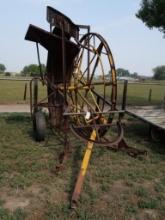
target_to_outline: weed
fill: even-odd
[[[161,192],[165,192],[165,186],[161,183],[155,183],[154,188],[156,192],[160,193]]]
[[[137,188],[135,192],[136,195],[140,197],[143,197],[144,198],[149,196],[148,191],[143,187],[141,186]]]
[[[152,198],[150,198],[146,199],[145,200],[143,199],[139,200],[138,203],[138,207],[142,209],[146,209],[144,208],[149,209],[156,209],[158,206],[158,201],[157,200]]]
[[[126,211],[130,213],[135,214],[138,212],[138,207],[134,205],[129,205],[131,206],[126,207]]]

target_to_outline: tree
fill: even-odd
[[[5,72],[5,76],[9,76],[7,77],[11,76],[11,73],[10,72]]]
[[[31,64],[29,65],[24,67],[22,71],[21,70],[22,75],[27,76],[38,76],[40,73],[40,69],[38,65],[36,64]],[[42,72],[45,73],[46,68],[44,64],[41,65],[42,68]]]
[[[165,34],[165,0],[142,0],[141,4],[141,8],[139,10],[136,15],[136,17],[142,20],[146,25],[147,26],[151,29],[154,27],[159,29],[159,30]]]
[[[138,78],[138,73],[136,72],[133,73],[129,75],[134,78]]]
[[[126,76],[130,76],[130,72],[129,71],[122,68],[118,68],[117,70],[116,68],[117,76],[121,77]]]
[[[5,65],[4,64],[0,64],[0,73],[4,73],[6,69]]]
[[[153,78],[156,80],[165,80],[165,65],[160,66],[156,67],[153,69],[154,74]]]

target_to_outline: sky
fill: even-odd
[[[75,24],[91,25],[92,32],[98,32],[106,39],[112,51],[114,57],[116,68],[122,68],[127,69],[132,73],[136,72],[140,75],[146,75],[150,76],[153,74],[152,69],[157,66],[161,65],[165,65],[165,38],[163,38],[163,34],[156,29],[149,30],[141,20],[137,19],[135,15],[139,8],[141,0],[79,0],[13,0],[15,1],[7,0],[1,1],[0,10],[0,26],[1,30],[0,35],[0,63],[2,63],[6,66],[7,71],[16,72],[20,72],[24,66],[33,63],[37,63],[37,56],[35,44],[24,40],[25,35],[28,28],[29,24],[33,24],[49,31],[49,26],[46,20],[46,6],[49,5],[60,11],[69,17]],[[46,58],[47,54],[45,50],[41,48],[41,62],[46,64]]]

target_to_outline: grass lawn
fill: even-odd
[[[53,135],[48,129],[46,141],[42,143],[36,143],[33,139],[31,123],[29,114],[13,114],[0,114],[0,135],[1,139],[0,144],[0,220],[46,220],[61,219],[100,220],[144,220],[164,220],[165,212],[165,150],[164,143],[153,143],[147,136],[148,129],[147,125],[132,118],[126,118],[125,136],[128,144],[148,151],[148,156],[136,158],[132,158],[122,152],[114,152],[107,149],[95,146],[92,155],[80,200],[79,206],[76,213],[70,210],[70,200],[85,148],[85,144],[70,134],[72,146],[72,152],[65,164],[65,169],[58,174],[55,172],[55,168],[58,163],[58,157],[63,148],[62,137],[58,134]]]
[[[127,104],[132,105],[161,105],[163,102],[165,94],[165,85],[164,80],[161,85],[150,85],[132,84],[128,84],[128,91]],[[22,81],[18,81],[0,80],[0,104],[18,104],[29,103],[29,82]],[[120,104],[122,99],[123,87],[123,83],[119,83],[118,86],[118,101],[117,99],[118,104]],[[43,87],[40,83],[39,88],[39,97],[44,98],[46,97],[46,87]],[[24,96],[24,93],[25,83],[27,83],[27,97],[25,101],[23,100]],[[152,90],[151,102],[148,101],[149,91],[151,88]],[[109,90],[107,95],[108,97],[109,95]]]
[[[0,80],[0,104],[20,104],[29,103],[30,97],[29,86],[30,88],[30,82],[28,81],[14,81],[4,80]],[[39,86],[39,97],[45,97],[46,91],[46,87],[43,87],[40,83]],[[27,82],[27,96],[25,102],[24,99],[24,95],[25,85]]]
[[[147,84],[149,85],[143,84],[128,84],[127,97],[127,104],[130,105],[160,105],[164,102],[165,92],[165,83],[160,85]],[[120,83],[118,85],[118,102],[121,103],[122,96],[123,90],[123,85],[124,84]],[[149,95],[149,91],[150,89],[152,90],[151,99],[150,103],[148,100]]]

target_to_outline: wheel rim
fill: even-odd
[[[94,33],[85,34],[80,41],[80,46],[81,48],[78,57],[76,58],[75,65],[76,67],[74,71],[70,86],[73,89],[68,90],[69,111],[73,113],[71,117],[71,128],[74,133],[83,139],[91,141],[90,139],[90,135],[93,129],[96,129],[97,137],[95,141],[97,143],[105,145],[110,144],[115,144],[121,137],[123,132],[121,125],[114,123],[117,130],[117,134],[110,138],[104,137],[107,132],[109,127],[112,127],[112,122],[115,115],[110,111],[115,111],[116,107],[117,87],[115,67],[113,57],[109,47],[103,37],[98,34]]]

